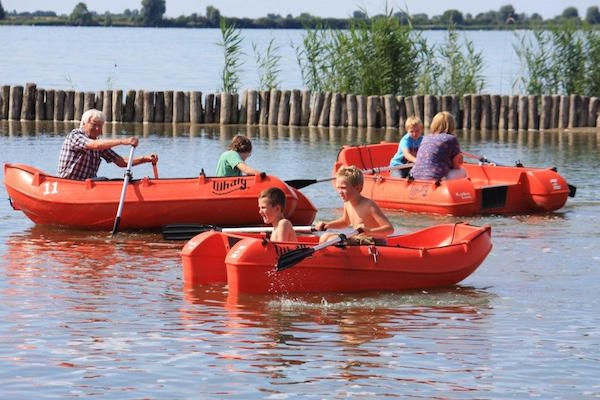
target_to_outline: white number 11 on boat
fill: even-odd
[[[52,194],[57,194],[58,192],[57,190],[58,182],[45,182],[43,186],[44,186],[44,190],[43,194],[45,195]]]

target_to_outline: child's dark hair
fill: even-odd
[[[242,135],[236,135],[232,140],[229,146],[229,149],[235,151],[239,153],[251,153],[252,149],[252,144],[250,140],[246,137]]]
[[[285,194],[280,188],[276,187],[271,187],[264,190],[260,193],[259,198],[267,198],[268,202],[270,206],[280,205],[283,212],[285,208],[286,199]]]

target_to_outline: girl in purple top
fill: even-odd
[[[449,179],[456,179],[466,177],[465,171],[461,166],[463,162],[463,158],[457,138],[453,134],[456,126],[454,118],[452,114],[444,111],[435,115],[430,126],[431,134],[425,136],[418,150],[416,160],[411,172],[411,175],[416,179],[432,180]]]

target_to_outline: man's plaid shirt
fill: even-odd
[[[97,172],[100,166],[101,158],[103,158],[108,162],[112,162],[120,157],[117,153],[110,149],[100,150],[93,150],[87,149],[87,145],[91,140],[81,128],[77,128],[70,132],[63,143],[59,158],[58,177],[77,180],[83,180],[96,177]]]

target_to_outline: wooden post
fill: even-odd
[[[21,113],[20,120],[35,120],[36,91],[36,83],[26,83],[23,97]]]
[[[413,96],[406,96],[404,99],[405,104],[406,116],[409,117],[415,115],[414,108],[414,103],[412,97]]]
[[[350,94],[346,96],[346,102],[347,116],[348,114],[347,121],[347,126],[350,127],[356,127],[357,125],[357,100],[356,95],[350,95]]]
[[[174,100],[174,92],[171,90],[169,90],[164,92],[164,115],[163,122],[168,123],[169,123],[173,122]],[[212,123],[215,120],[211,120]]]
[[[103,109],[103,101],[104,97],[103,95],[103,91],[97,91],[95,95],[95,103],[94,108],[100,111],[104,110]]]
[[[580,96],[581,100],[580,109],[579,122],[578,126],[583,127],[585,127],[592,126],[588,124],[590,98],[587,96]]]
[[[55,90],[46,90],[45,110],[45,114],[46,120],[52,120],[54,115]]]
[[[334,93],[332,95],[330,111],[329,116],[329,126],[337,127],[341,125],[341,108],[342,103],[341,101],[342,97],[340,93]]]
[[[137,90],[134,103],[134,121],[138,123],[139,123],[143,122],[144,110],[144,91],[142,90]]]
[[[492,126],[491,97],[489,94],[481,95],[481,102],[482,116],[481,129],[490,130]]]
[[[189,123],[190,121],[190,92],[185,90],[184,94],[184,98],[183,117],[183,122]]]
[[[9,115],[10,92],[10,86],[8,85],[4,85],[0,86],[0,120],[7,120]]]
[[[63,117],[64,121],[72,121],[76,119],[75,114],[75,102],[76,92],[73,90],[69,90],[64,93],[63,102]],[[81,96],[77,95],[79,96],[79,101],[81,101]]]
[[[194,124],[203,123],[202,97],[202,91],[191,91],[190,94],[190,123]]]
[[[302,92],[301,115],[300,124],[302,126],[308,126],[310,120],[311,106],[311,91],[307,90],[303,91]]]
[[[238,111],[237,123],[240,124],[246,124],[247,122],[248,113],[247,109],[248,101],[248,90],[244,90],[242,93],[239,110]]]
[[[318,124],[319,117],[323,107],[324,97],[324,93],[320,92],[314,92],[313,95],[312,107],[310,116],[309,121],[309,126],[317,126]]]
[[[507,95],[503,95],[500,97],[500,101],[498,117],[498,130],[506,130],[508,126],[508,97]]]
[[[126,94],[124,110],[123,117],[123,121],[126,122],[133,122],[134,120],[135,113],[134,112],[134,106],[136,94],[136,90],[128,90]]]
[[[12,86],[10,90],[9,116],[9,120],[20,120],[21,116],[21,112],[23,101],[23,86]]]
[[[231,120],[231,116],[232,110],[231,111],[232,98],[232,94],[228,93],[221,93],[220,116],[219,122],[221,125],[230,124]]]
[[[404,132],[406,117],[407,119],[406,110],[404,96],[397,96],[396,99],[398,110],[398,124],[399,130],[402,134]]]
[[[491,98],[491,129],[494,130],[498,130],[500,113],[501,103],[501,96],[499,95],[492,95]]]
[[[379,95],[376,104],[376,127],[384,127],[386,119],[386,111],[384,107],[384,97]]]
[[[424,96],[422,95],[417,95],[412,97],[414,107],[414,111],[415,115],[419,117],[422,121],[424,118]]]
[[[290,115],[290,106],[291,90],[284,90],[281,95],[281,97],[278,109],[278,114],[277,125],[281,125],[285,126],[289,125]]]
[[[214,122],[216,123],[220,123],[220,115],[222,99],[221,93],[217,93],[216,95],[215,93],[215,99],[214,114],[215,112],[214,118]]]
[[[152,100],[153,104],[153,122],[164,122],[165,108],[165,96],[163,91],[153,92]],[[144,101],[145,106],[146,101]]]
[[[471,128],[477,130],[481,129],[481,124],[482,102],[482,96],[477,94],[472,96],[471,113]]]
[[[434,116],[437,112],[437,100],[436,96],[432,95],[424,95],[424,117],[422,121],[424,129],[428,130],[431,122]]]
[[[596,127],[596,125],[598,117],[598,112],[600,109],[600,100],[599,98],[594,96],[595,97],[591,97],[589,102],[588,121],[587,126],[590,127]]]
[[[558,128],[561,129],[567,128],[569,125],[569,111],[570,105],[569,96],[561,96],[560,100],[559,111],[559,115]]]
[[[35,93],[35,120],[38,121],[44,120],[46,119],[45,112],[45,90],[43,89],[37,89]]]
[[[143,123],[149,123],[154,122],[154,91],[143,91]]]
[[[376,127],[377,123],[377,109],[379,101],[379,97],[377,96],[368,96],[367,99],[367,114],[366,112],[367,120],[367,127]]]
[[[172,122],[175,123],[180,123],[184,121],[184,95],[183,91],[174,91]]]
[[[519,95],[510,95],[509,98],[508,122],[508,130],[518,130],[518,111]]]
[[[539,99],[537,95],[529,95],[528,98],[528,130],[539,130],[539,116],[538,101]]]
[[[270,94],[269,101],[268,124],[271,125],[276,125],[278,120],[279,103],[281,98],[281,90],[275,89],[271,89]]]
[[[104,91],[102,107],[101,109],[103,112],[107,121],[109,122],[113,120],[112,109],[112,99],[113,91],[111,90],[108,90]]]
[[[552,98],[552,102],[551,123],[551,128],[554,128],[552,129],[558,128],[559,124],[560,104],[561,100],[561,96],[559,95],[553,95]]]
[[[366,127],[367,125],[367,99],[365,96],[361,95],[357,95],[356,97],[357,105],[357,126],[360,127]]]
[[[84,112],[91,109],[95,109],[96,105],[96,96],[94,92],[85,92],[84,95],[84,105],[83,112]],[[81,120],[81,117],[78,119]]]
[[[348,120],[347,115],[346,94],[340,94],[341,98],[341,109],[340,111],[341,115],[340,122],[340,126],[347,126],[347,124]]]
[[[56,121],[62,121],[64,118],[65,112],[64,114],[65,100],[65,93],[63,90],[59,90],[55,92],[55,98],[53,118]]]
[[[528,96],[522,94],[519,98],[518,121],[518,130],[527,130],[529,121],[528,120],[528,105],[529,101]]]
[[[571,95],[569,105],[569,113],[568,128],[574,128],[579,126],[579,115],[578,111],[581,106],[581,100],[580,96],[576,95]]]
[[[541,98],[541,107],[540,120],[540,124],[539,129],[546,130],[551,128],[551,124],[552,120],[551,116],[552,110],[552,96],[548,95],[543,95]]]
[[[458,95],[450,95],[450,109],[452,114],[455,118],[456,124],[456,128],[458,129],[462,129],[462,118],[460,110],[460,104]]]
[[[324,127],[329,126],[329,117],[331,106],[332,93],[330,91],[326,91],[324,95],[323,103],[323,107],[319,116],[319,120],[318,125]]]
[[[300,90],[292,90],[290,100],[290,109],[289,126],[299,126],[301,121],[301,116],[302,112],[301,108],[302,104],[302,95]]]
[[[385,121],[385,125],[387,128],[398,127],[398,112],[395,95],[384,95]]]
[[[268,124],[269,116],[269,112],[270,104],[269,106],[270,96],[270,90],[262,90],[258,93],[259,95],[259,117],[258,121],[259,125],[264,125]]]
[[[74,110],[73,121],[81,121],[82,116],[85,111],[84,106],[85,108],[85,93],[83,92],[74,92]]]
[[[123,122],[123,90],[113,90],[112,99],[112,105],[113,121],[118,122]]]
[[[255,90],[250,90],[248,93],[248,98],[246,108],[247,115],[246,119],[248,125],[256,125],[258,122],[258,112],[257,108],[258,98],[258,92]]]
[[[464,94],[462,99],[463,103],[463,129],[471,129],[472,116],[471,115],[472,105],[471,107],[472,101],[472,97],[474,97],[470,94]]]

